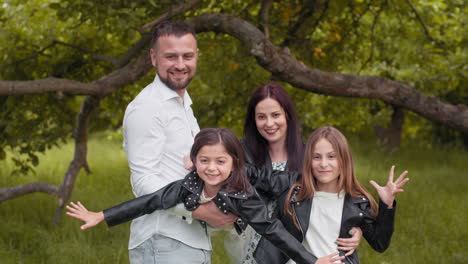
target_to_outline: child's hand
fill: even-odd
[[[393,202],[395,198],[396,194],[405,191],[401,188],[409,181],[409,178],[405,178],[405,177],[408,173],[408,171],[404,171],[397,179],[394,183],[393,181],[394,175],[394,170],[395,166],[393,165],[390,170],[389,177],[386,186],[382,186],[378,185],[375,181],[371,180],[370,182],[372,186],[376,189],[380,198],[389,208],[393,208]]]
[[[70,206],[65,206],[68,211],[66,214],[72,217],[80,220],[86,223],[80,227],[82,231],[83,230],[95,226],[104,220],[104,215],[102,211],[100,212],[93,212],[89,211],[79,202],[76,204],[72,202],[71,201]]]
[[[191,171],[194,167],[189,155],[185,155],[183,158],[184,167],[186,170]]]
[[[360,243],[360,241],[363,235],[362,232],[361,228],[357,227],[353,227],[349,232],[349,234],[353,236],[350,238],[338,238],[336,242],[339,247],[337,248],[345,251],[349,251],[344,256],[348,256],[352,254],[358,247]]]
[[[344,263],[340,261],[345,258],[345,256],[341,256],[340,257],[339,252],[336,252],[331,254],[317,259],[318,260],[314,263],[317,264],[331,264]],[[337,261],[339,262],[334,262]]]

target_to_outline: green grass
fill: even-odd
[[[397,173],[408,168],[410,180],[403,194],[398,197],[396,228],[390,248],[383,254],[375,253],[363,239],[359,250],[361,263],[466,263],[466,249],[463,245],[468,233],[465,224],[468,218],[465,207],[468,197],[466,190],[468,186],[468,152],[459,149],[437,148],[432,149],[406,148],[390,153],[383,151],[380,147],[356,141],[352,143],[358,176],[368,189],[372,188],[367,180],[373,179],[382,184],[386,181],[388,170],[392,164],[397,165]],[[0,263],[128,263],[127,245],[129,232],[129,223],[114,227],[110,229],[102,225],[86,231],[80,231],[78,221],[63,214],[59,226],[51,226],[57,203],[57,199],[47,194],[35,193],[0,203]],[[73,201],[82,201],[92,210],[99,210],[132,198],[127,164],[120,141],[108,141],[100,137],[93,137],[89,145],[88,161],[93,173],[87,176],[83,171],[78,177],[72,197]],[[41,162],[34,175],[20,176],[10,176],[11,166],[8,162],[0,162],[0,186],[4,187],[40,181],[59,185],[73,155],[73,145],[67,145],[59,149],[52,150],[41,157]],[[215,252],[213,256],[213,264],[227,262],[223,251],[222,234],[214,239]]]

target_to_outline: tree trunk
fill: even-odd
[[[387,128],[380,126],[375,126],[375,132],[379,139],[382,144],[390,149],[398,148],[401,142],[401,138],[405,116],[404,111],[401,107],[396,106],[392,106],[393,110],[393,114],[392,115],[391,120]]]

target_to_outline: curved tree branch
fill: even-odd
[[[62,211],[65,204],[70,198],[76,178],[81,168],[84,168],[89,175],[90,171],[86,158],[87,154],[88,126],[91,113],[99,105],[99,98],[92,96],[88,96],[83,103],[77,118],[73,135],[75,142],[75,151],[73,159],[70,164],[67,171],[64,176],[62,184],[59,190],[59,198],[58,205],[54,219],[54,224],[58,223]]]
[[[0,81],[0,96],[5,95],[23,95],[40,94],[50,92],[61,92],[69,94],[82,95],[95,95],[99,94],[99,87],[94,84],[90,83],[84,83],[72,80],[56,78],[52,77],[30,81]]]
[[[236,38],[249,48],[252,55],[256,57],[259,64],[280,80],[287,82],[294,86],[314,93],[345,97],[357,97],[379,99],[396,106],[400,106],[410,110],[424,117],[441,123],[458,130],[468,132],[468,107],[464,105],[454,105],[443,102],[438,98],[426,95],[405,84],[379,77],[349,75],[323,71],[316,69],[312,69],[301,63],[295,58],[284,53],[265,38],[264,34],[251,24],[241,19],[226,14],[204,14],[187,20],[193,24],[198,32],[205,32],[210,31],[226,33]]]
[[[46,183],[36,182],[38,183],[30,183],[14,187],[10,187],[0,188],[0,202],[1,202],[31,193],[40,192],[46,193],[54,196],[58,196],[59,192],[59,187],[57,186]]]
[[[42,79],[29,81],[0,81],[0,96],[5,95],[25,95],[40,94],[50,92],[59,92],[78,95],[89,95],[104,96],[110,93],[116,89],[132,83],[138,80],[147,72],[151,69],[151,63],[148,53],[143,53],[135,62],[126,65],[122,68],[114,71],[93,82],[85,83],[72,80],[50,77]]]

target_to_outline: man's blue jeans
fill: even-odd
[[[129,250],[130,264],[180,264],[184,263],[191,264],[189,263],[198,264],[211,264],[211,251],[204,250],[191,247],[177,240],[156,234],[144,242],[134,249]]]

